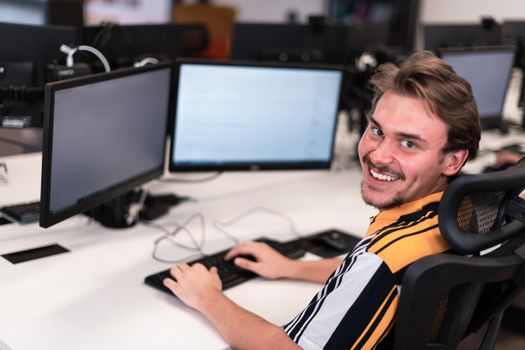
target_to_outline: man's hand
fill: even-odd
[[[213,266],[209,271],[204,265],[197,263],[191,266],[183,262],[182,264],[172,267],[170,271],[175,280],[168,278],[164,279],[163,284],[168,288],[184,303],[190,307],[195,309],[201,311],[202,305],[207,301],[216,297],[221,294],[222,284],[218,274],[217,269]]]
[[[241,268],[254,272],[263,277],[274,279],[285,277],[288,277],[287,272],[294,261],[284,256],[265,243],[249,241],[240,244],[231,249],[225,256],[226,260],[234,259],[234,263]],[[251,255],[255,258],[256,262],[240,257],[235,257],[239,255]]]
[[[521,159],[523,155],[514,152],[503,150],[505,151],[499,151],[496,155],[495,165],[497,166],[501,165],[510,164],[515,164]]]

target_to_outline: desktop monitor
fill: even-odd
[[[38,127],[42,126],[43,88],[46,81],[46,65],[55,63],[64,56],[59,49],[62,44],[70,44],[76,42],[74,27],[45,26],[27,25],[4,23],[0,23],[0,119],[7,117],[21,118],[30,120],[29,125]]]
[[[15,62],[19,63],[26,62],[30,63],[34,66],[32,86],[39,87],[43,87],[45,80],[45,66],[59,60],[63,55],[60,50],[61,44],[70,44],[76,42],[76,33],[74,27],[60,26],[44,26],[28,25],[5,23],[0,23],[0,62]],[[7,86],[2,81],[0,77],[0,86]]]
[[[444,49],[440,51],[441,58],[448,62],[459,75],[463,77],[471,84],[474,96],[479,112],[481,125],[485,128],[492,128],[503,127],[502,121],[503,107],[507,91],[511,76],[515,52],[515,47],[493,47],[491,48],[453,49]]]
[[[142,68],[121,70],[46,84],[45,90],[45,114],[40,218],[40,226],[48,227],[78,213],[82,213],[119,198],[143,183],[160,176],[163,171],[167,126],[169,113],[172,71],[171,64],[166,63]],[[124,217],[107,226],[126,226],[128,218]]]
[[[515,67],[519,68],[523,71],[525,71],[525,20],[520,21],[516,20],[514,21],[506,21],[502,24],[503,36],[506,44],[512,45],[516,45],[516,55],[514,63]],[[524,79],[522,79],[521,83],[519,99],[518,100],[518,106],[522,108],[525,104],[525,88]],[[522,127],[525,128],[525,113],[522,118]]]
[[[204,24],[155,24],[133,25],[120,25],[113,23],[109,23],[99,26],[89,26],[84,28],[81,34],[80,42],[85,45],[93,46],[102,52],[108,60],[112,68],[129,67],[141,62],[151,62],[150,58],[159,61],[170,60],[180,57],[194,57],[203,52],[208,47],[208,32]]]
[[[243,62],[197,61],[179,61],[175,80],[177,84],[173,132],[169,167],[171,171],[248,170],[281,169],[329,169],[332,158],[342,76],[342,71],[333,67],[307,65],[263,64]]]

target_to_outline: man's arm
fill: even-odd
[[[208,271],[202,264],[195,264],[190,267],[185,263],[172,268],[171,272],[177,281],[170,279],[165,279],[164,284],[184,303],[200,312],[208,318],[219,331],[227,343],[235,349],[301,349],[287,335],[282,328],[277,326],[242,308],[227,298],[221,291],[221,283],[217,273],[217,269],[213,268]]]
[[[283,278],[289,278],[320,283],[324,283],[341,262],[341,259],[324,259],[312,261],[305,261],[289,259],[276,251],[266,244],[257,242],[249,241],[240,244],[233,248],[226,254],[225,259],[235,259],[234,263],[241,268],[249,270],[263,277],[272,279]],[[234,258],[239,255],[252,255],[256,261],[253,261],[239,257]]]

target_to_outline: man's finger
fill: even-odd
[[[171,276],[172,276],[176,279],[181,276],[183,272],[182,271],[178,265],[171,267],[170,272]]]
[[[177,282],[170,278],[165,278],[163,281],[163,285],[169,289],[175,294],[175,291],[177,287]]]
[[[219,276],[217,267],[214,266],[210,268],[210,272],[218,277]]]
[[[257,263],[250,260],[244,258],[238,257],[239,258],[235,258],[234,263],[239,267],[253,272],[258,274],[258,267]]]

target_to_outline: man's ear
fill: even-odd
[[[456,174],[460,171],[467,159],[469,154],[468,150],[464,149],[461,150],[453,151],[446,153],[443,162],[443,168],[442,173],[446,176],[452,176]]]

